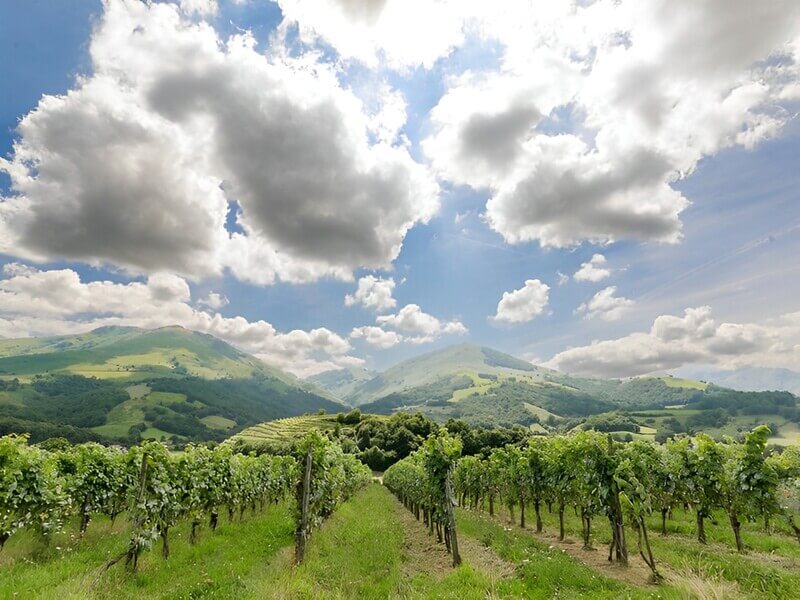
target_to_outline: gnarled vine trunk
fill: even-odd
[[[701,509],[698,508],[696,513],[697,527],[697,536],[698,542],[702,544],[706,544],[706,537],[704,525],[704,515]]]
[[[741,537],[741,532],[740,530],[741,524],[738,518],[738,515],[734,512],[730,512],[728,516],[733,531],[738,552],[743,553],[744,551],[744,546]]]
[[[536,532],[541,533],[543,529],[543,525],[541,516],[540,511],[540,502],[537,498],[534,502],[534,507],[536,518]]]

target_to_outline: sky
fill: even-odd
[[[565,372],[602,377],[625,377],[702,365],[724,368],[756,366],[800,368],[800,4],[793,0],[754,3],[749,0],[619,0],[485,3],[475,0],[85,0],[0,0],[0,266],[0,337],[64,335],[108,325],[156,327],[176,324],[212,334],[300,377],[340,367],[386,368],[399,360],[455,343],[480,343]]]

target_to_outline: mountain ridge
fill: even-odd
[[[99,440],[134,441],[145,438],[193,440],[224,439],[228,434],[267,419],[293,416],[320,410],[337,411],[345,409],[330,393],[262,361],[211,335],[176,326],[148,329],[115,326],[99,328],[82,334],[49,337],[0,340],[0,434],[28,431],[34,440],[61,435],[75,441]]]

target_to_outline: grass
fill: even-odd
[[[525,408],[535,416],[539,418],[541,422],[546,422],[548,418],[552,418],[559,422],[563,420],[563,418],[536,405],[526,402],[524,404]]]
[[[699,544],[695,538],[695,518],[693,512],[677,509],[667,524],[668,537],[660,536],[660,515],[651,517],[648,522],[652,549],[660,570],[689,597],[712,597],[782,598],[797,597],[797,591],[800,587],[800,546],[781,522],[773,523],[774,531],[768,536],[760,524],[750,523],[743,524],[742,535],[748,552],[742,555],[736,552],[733,536],[725,516],[720,513],[706,523],[707,545]],[[594,546],[601,552],[606,550],[611,537],[606,518],[596,517],[592,524]],[[580,548],[581,530],[580,520],[569,507],[565,514],[565,527],[568,539]],[[558,532],[558,517],[555,511],[551,514],[543,507],[542,512],[545,533],[554,534]],[[628,530],[628,545],[631,556],[637,553],[634,533]],[[507,512],[499,507],[498,513],[503,515],[499,523],[507,523]],[[529,524],[533,522],[533,511],[528,509]],[[510,529],[524,536],[520,531],[517,523]],[[481,519],[477,515],[464,512],[473,519]],[[459,519],[466,523],[466,516]]]
[[[70,524],[69,533],[59,534],[45,549],[28,533],[13,536],[0,556],[0,598],[35,598],[64,600],[89,598],[122,600],[144,598],[249,598],[245,583],[250,578],[259,576],[282,548],[293,544],[293,523],[286,505],[270,506],[265,512],[254,516],[246,515],[243,523],[228,523],[224,517],[215,532],[204,527],[195,546],[188,544],[188,524],[182,523],[171,532],[171,557],[166,561],[160,557],[160,544],[141,558],[139,572],[134,575],[126,571],[122,563],[113,566],[92,585],[100,569],[108,559],[124,552],[127,542],[128,524],[120,520],[113,528],[108,520],[102,519],[91,523],[84,539],[80,541],[75,534],[77,524]]]
[[[787,423],[780,426],[778,435],[768,439],[768,443],[778,446],[800,445],[800,427],[795,423]]]
[[[669,387],[704,390],[708,387],[708,383],[695,380],[667,376],[659,378]]]
[[[489,547],[482,552],[494,555],[494,563],[507,562],[506,577],[497,578],[493,569],[479,562],[471,564],[468,555],[460,568],[452,569],[442,548],[435,544],[421,555],[408,549],[414,547],[413,541],[430,544],[426,531],[381,485],[373,484],[339,509],[314,536],[305,562],[293,571],[290,567],[291,555],[286,552],[268,568],[264,576],[247,584],[251,598],[322,598],[331,599],[438,598],[467,599],[500,598],[660,598],[679,597],[666,587],[636,588],[604,577],[560,552],[553,551],[524,534],[505,528],[499,524],[465,512],[458,512],[458,530],[462,544]]]
[[[514,527],[505,527],[498,521],[460,510],[457,517],[459,535],[472,537],[495,550],[502,558],[518,566],[514,576],[497,584],[499,597],[550,598],[573,598],[584,597],[599,598],[679,598],[679,592],[670,586],[659,586],[635,587],[604,576],[566,554]]]
[[[99,434],[111,437],[124,437],[128,435],[129,427],[144,422],[145,418],[144,413],[146,408],[159,405],[164,406],[185,402],[187,397],[183,394],[164,392],[151,392],[141,396],[142,388],[148,388],[144,385],[138,385],[127,388],[132,398],[120,404],[111,409],[107,415],[105,424],[92,429]],[[162,439],[173,434],[151,427],[142,432],[143,439]],[[130,389],[134,389],[134,394],[131,394]]]
[[[558,547],[498,517],[457,509],[457,523],[464,564],[454,570],[444,550],[383,486],[373,483],[344,504],[312,536],[304,564],[293,568],[293,523],[287,505],[281,504],[231,524],[223,517],[217,532],[202,528],[197,546],[188,544],[188,523],[180,523],[171,533],[172,556],[166,561],[160,557],[160,543],[141,559],[139,573],[130,575],[120,563],[98,578],[103,563],[125,550],[129,525],[121,519],[113,527],[106,518],[93,520],[83,541],[77,538],[75,522],[45,547],[29,532],[13,536],[0,556],[0,598],[81,598],[125,600],[129,598],[232,598],[329,599],[440,598],[467,599],[500,598],[731,598],[794,598],[800,585],[800,545],[781,532],[767,537],[754,525],[745,526],[744,537],[751,551],[742,556],[733,551],[731,535],[720,518],[720,525],[708,524],[709,545],[702,546],[693,540],[693,516],[678,509],[669,524],[669,538],[657,535],[657,518],[651,520],[653,551],[669,582],[661,585],[635,585],[617,580],[608,569],[587,566]],[[600,559],[610,533],[602,518],[594,519],[594,542]],[[567,537],[579,542],[580,520],[567,510]],[[543,510],[546,532],[556,532],[557,516]],[[633,555],[635,545],[632,539],[628,544]]]
[[[255,372],[276,377],[285,382],[292,378],[238,351],[226,344],[209,336],[174,327],[155,330],[139,330],[131,328],[117,331],[102,331],[61,338],[40,338],[33,340],[3,340],[0,344],[0,372],[7,375],[28,376],[38,373],[62,371],[101,378],[128,379],[135,380],[147,376],[172,376],[176,371],[176,364],[186,369],[189,374],[211,379],[227,377],[248,378]]]
[[[212,415],[200,419],[205,425],[211,428],[217,429],[228,430],[236,426],[236,422],[230,419],[217,415]]]

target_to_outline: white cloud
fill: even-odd
[[[580,267],[572,277],[577,281],[585,281],[598,282],[610,276],[612,271],[606,267],[607,259],[601,254],[594,254],[588,262],[582,263]]]
[[[349,294],[345,296],[345,305],[348,306],[359,304],[367,308],[372,308],[380,312],[394,308],[396,305],[396,301],[392,296],[395,286],[395,281],[391,278],[385,279],[376,277],[369,275],[359,279],[356,292],[352,295]]]
[[[90,43],[93,71],[64,96],[46,96],[20,122],[11,160],[0,159],[0,169],[11,175],[12,195],[0,201],[0,252],[33,260],[66,259],[117,266],[134,273],[173,272],[196,279],[228,270],[242,280],[263,284],[274,280],[309,281],[325,276],[351,279],[354,267],[386,268],[399,252],[406,233],[415,223],[427,221],[438,209],[438,186],[424,167],[413,161],[405,145],[392,143],[392,134],[404,120],[404,108],[390,90],[382,93],[376,117],[370,117],[355,94],[339,84],[334,67],[318,63],[313,55],[291,58],[276,46],[263,55],[247,33],[222,40],[207,22],[187,22],[175,5],[127,0],[108,0]],[[244,233],[229,234],[225,225],[230,202],[234,198],[241,209],[236,219]]]
[[[546,246],[571,246],[586,240],[600,244],[624,238],[676,243],[681,237],[680,215],[689,203],[671,184],[691,173],[702,158],[734,145],[749,147],[778,133],[793,112],[787,102],[796,95],[800,5],[792,0],[779,0],[754,6],[749,0],[714,0],[698,3],[661,0],[535,3],[510,1],[500,11],[465,1],[451,16],[453,23],[473,23],[480,38],[499,43],[502,49],[500,69],[451,78],[448,90],[431,113],[432,130],[422,146],[441,178],[491,192],[486,211],[487,222],[511,244],[535,240]]]
[[[210,291],[204,299],[202,299],[197,303],[199,304],[215,310],[218,310],[225,306],[229,304],[229,299],[224,295],[216,292]]]
[[[468,329],[458,319],[444,322],[425,312],[417,304],[408,304],[395,314],[378,316],[376,320],[380,326],[406,333],[411,335],[403,339],[415,343],[426,343],[446,334],[453,334],[462,335],[468,333]]]
[[[502,297],[498,304],[496,315],[492,318],[497,321],[512,322],[510,323],[526,322],[541,314],[548,303],[549,286],[536,279],[526,281],[522,288],[509,292],[504,292]]]
[[[189,287],[183,279],[169,274],[152,275],[146,282],[116,283],[105,281],[82,282],[76,272],[69,269],[40,271],[12,263],[3,267],[6,278],[0,280],[0,337],[48,336],[84,332],[105,325],[125,325],[149,328],[177,325],[216,336],[270,363],[302,376],[343,365],[363,362],[349,354],[351,347],[346,339],[325,328],[279,332],[269,323],[263,320],[251,321],[238,316],[229,318],[194,308],[190,305]]]
[[[462,42],[464,38],[458,5],[462,0],[404,0],[400,2],[392,0],[277,0],[285,19],[284,28],[290,23],[298,23],[301,39],[311,44],[319,38],[334,46],[343,57],[359,60],[374,68],[384,61],[395,68],[422,65],[429,69],[438,58],[445,55]]]
[[[217,14],[218,10],[218,5],[217,0],[180,0],[179,4],[182,11],[189,15],[196,14],[200,16],[213,16]]]
[[[362,339],[369,344],[384,349],[397,345],[403,341],[403,336],[393,331],[387,331],[379,327],[373,326],[361,326],[353,329],[350,335],[350,339]]]
[[[619,297],[615,296],[616,290],[616,286],[609,286],[604,289],[599,291],[589,300],[579,306],[576,312],[583,315],[587,319],[599,318],[608,321],[614,321],[620,319],[634,305],[633,301],[624,297]]]
[[[571,348],[555,355],[545,366],[580,375],[602,377],[628,377],[672,369],[689,364],[712,364],[727,368],[746,366],[784,367],[797,369],[800,365],[800,313],[792,313],[762,324],[750,323],[717,323],[712,319],[710,306],[686,309],[683,317],[664,315],[656,318],[649,332],[638,332],[616,339],[594,342],[587,346]]]

